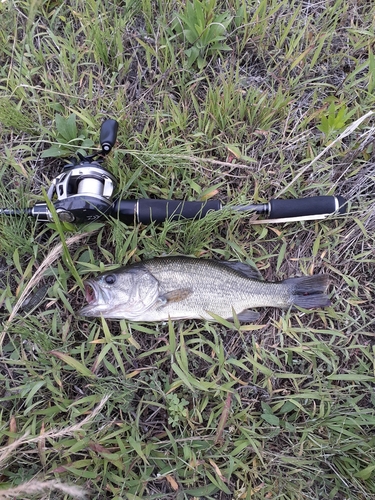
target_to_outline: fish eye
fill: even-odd
[[[116,275],[112,274],[108,275],[107,274],[104,278],[104,281],[109,285],[111,285],[115,283],[117,279]]]

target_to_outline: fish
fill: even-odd
[[[257,269],[243,262],[224,261],[181,256],[166,256],[134,263],[103,273],[94,278],[85,281],[85,295],[87,303],[77,314],[86,317],[102,317],[112,319],[124,319],[136,322],[156,322],[193,319],[217,321],[217,317],[229,320],[237,317],[240,322],[254,322],[261,316],[252,308],[269,307],[285,309],[296,308],[312,309],[328,307],[331,299],[325,294],[330,277],[326,274],[288,278],[279,282],[265,282]]]

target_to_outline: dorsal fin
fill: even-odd
[[[219,262],[247,277],[254,280],[263,281],[263,278],[260,273],[258,269],[247,264],[242,262],[226,261],[221,261]]]

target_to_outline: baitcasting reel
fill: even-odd
[[[46,194],[51,201],[57,198],[54,202],[54,206],[60,220],[66,222],[88,222],[96,220],[111,210],[113,196],[117,185],[115,177],[101,166],[102,157],[109,153],[116,141],[118,124],[115,120],[106,120],[101,127],[100,142],[102,149],[101,155],[93,155],[85,157],[78,153],[80,163],[75,163],[65,166],[64,171],[53,180]],[[45,203],[36,203],[27,214],[35,217],[40,221],[52,221],[52,215]]]

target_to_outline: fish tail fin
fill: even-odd
[[[287,284],[291,287],[291,291],[292,307],[300,307],[306,309],[310,309],[328,307],[331,303],[329,298],[325,293],[329,283],[329,276],[324,274],[319,274],[312,276],[306,276],[294,278],[289,278],[283,282]]]

